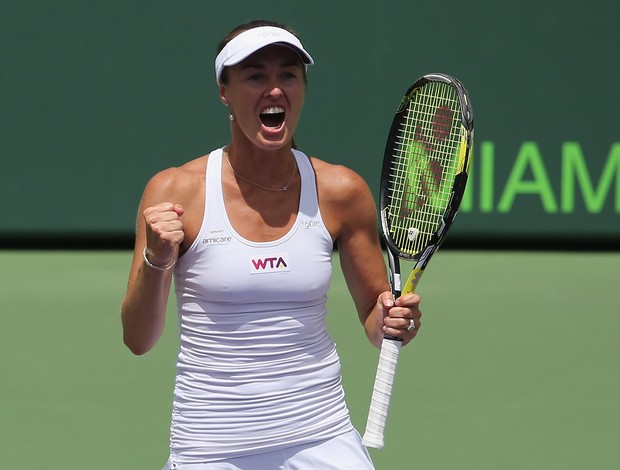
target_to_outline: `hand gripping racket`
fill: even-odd
[[[408,89],[397,110],[387,140],[384,156],[380,187],[380,210],[382,233],[387,248],[392,292],[395,298],[414,291],[431,257],[445,238],[448,230],[455,218],[465,190],[473,140],[473,113],[467,91],[457,79],[444,74],[435,73],[423,76]],[[401,338],[384,335],[363,443],[367,447],[382,448],[384,444],[384,431],[398,358],[402,342]],[[414,261],[414,267],[406,283],[401,285],[399,258]]]

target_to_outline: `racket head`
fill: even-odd
[[[395,114],[385,147],[380,186],[380,212],[382,232],[387,248],[400,258],[418,261],[429,258],[429,251],[434,251],[444,240],[448,229],[456,216],[465,189],[473,142],[473,112],[467,91],[460,81],[446,74],[435,73],[424,75],[408,88]]]

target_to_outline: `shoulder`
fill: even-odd
[[[208,155],[205,155],[184,164],[178,167],[172,167],[158,172],[147,183],[144,193],[144,197],[148,199],[159,200],[173,200],[181,204],[186,203],[186,199],[204,186],[204,180]]]
[[[184,214],[182,218],[185,234],[182,246],[182,251],[192,244],[199,230],[204,210],[206,164],[208,160],[208,154],[178,167],[173,167],[160,171],[150,179],[145,188],[140,206],[140,215],[146,209],[165,202],[182,205],[184,209]],[[138,224],[142,220],[140,216]]]
[[[337,238],[347,232],[354,231],[362,227],[373,227],[376,220],[376,207],[374,199],[368,186],[364,179],[353,170],[345,166],[332,164],[313,157],[310,160],[316,174],[319,203],[323,215],[332,235]]]
[[[319,196],[325,200],[335,204],[349,204],[359,202],[360,198],[367,199],[369,196],[372,200],[369,187],[363,178],[353,170],[343,165],[332,164],[314,157],[309,158],[316,174]]]

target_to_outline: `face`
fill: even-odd
[[[272,45],[258,51],[240,63],[227,68],[228,80],[226,85],[220,85],[220,97],[224,104],[228,105],[234,118],[232,123],[233,131],[233,139],[240,132],[257,147],[266,150],[274,150],[288,145],[292,138],[302,110],[305,94],[305,78],[303,65],[297,53],[286,46]]]

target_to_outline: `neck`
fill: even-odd
[[[224,158],[232,174],[236,179],[239,185],[248,184],[265,190],[276,191],[287,191],[293,182],[298,169],[295,159],[290,147],[279,149],[275,151],[262,151],[254,147],[254,151],[242,152],[231,144],[224,151]]]

